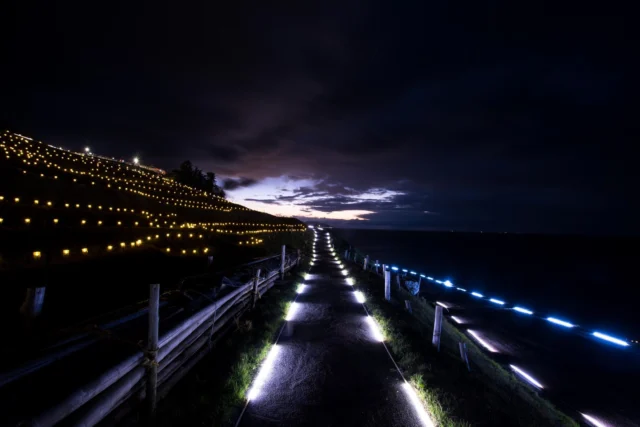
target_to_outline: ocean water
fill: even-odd
[[[640,237],[602,237],[440,232],[336,229],[335,233],[374,260],[419,272],[443,280],[448,279],[458,286],[517,305],[552,315],[595,330],[601,330],[634,340],[640,339]]]

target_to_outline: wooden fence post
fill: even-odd
[[[259,298],[258,290],[258,286],[260,275],[261,269],[257,269],[256,272],[254,279],[253,288],[253,303],[252,308],[255,308],[256,303],[258,298]]]
[[[462,359],[466,364],[469,372],[471,371],[469,362],[468,357],[467,347],[465,343],[459,341],[459,345],[460,353]]]
[[[437,305],[435,310],[434,329],[432,343],[437,349],[439,352],[440,350],[441,333],[442,323],[443,311],[443,307]]]
[[[285,279],[284,278],[285,270],[285,265],[286,249],[286,245],[282,245],[281,264],[280,272],[281,274],[281,280]]]
[[[45,295],[46,287],[40,287],[36,288],[28,288],[24,301],[20,308],[20,313],[25,317],[30,318],[34,318],[40,315],[43,305]]]
[[[157,378],[158,366],[157,362],[159,327],[159,306],[160,284],[150,284],[149,311],[148,339],[147,354],[148,363],[147,372],[146,396],[148,407],[148,414],[151,420],[155,417],[157,400]]]
[[[385,285],[385,299],[390,302],[390,291],[391,277],[391,273],[388,269],[384,271]]]

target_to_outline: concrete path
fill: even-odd
[[[324,427],[343,426],[424,426],[403,386],[404,382],[382,344],[376,338],[363,307],[357,300],[340,267],[328,248],[329,240],[323,231],[318,231],[316,245],[317,257],[303,291],[299,295],[278,343],[272,367],[260,392],[249,404],[240,423],[243,427],[274,426],[320,426]]]

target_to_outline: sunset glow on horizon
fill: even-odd
[[[386,201],[401,193],[383,189],[369,189],[365,191],[359,191],[349,188],[342,188],[334,194],[325,188],[339,188],[339,185],[327,184],[321,180],[303,179],[294,179],[284,176],[266,178],[250,186],[238,188],[227,192],[229,200],[255,210],[274,215],[291,217],[308,218],[368,221],[367,215],[377,213],[369,209],[354,209],[365,204]]]

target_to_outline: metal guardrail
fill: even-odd
[[[151,285],[148,313],[149,319],[149,331],[146,350],[139,349],[121,360],[114,360],[110,367],[48,408],[29,419],[20,421],[33,426],[52,426],[62,421],[77,425],[94,425],[102,420],[117,408],[127,406],[135,406],[148,396],[150,414],[155,410],[156,399],[161,399],[208,351],[213,343],[234,325],[234,320],[247,310],[255,305],[257,300],[274,285],[276,280],[300,262],[299,255],[286,255],[283,247],[282,255],[262,259],[245,265],[252,265],[256,274],[248,282],[236,287],[223,287],[213,300],[188,317],[173,324],[165,331],[158,333],[161,322],[158,285]],[[10,382],[34,372],[47,364],[40,360],[0,376]],[[91,337],[51,355],[54,361],[91,344],[97,340]],[[261,276],[257,264],[281,257],[280,267]]]

